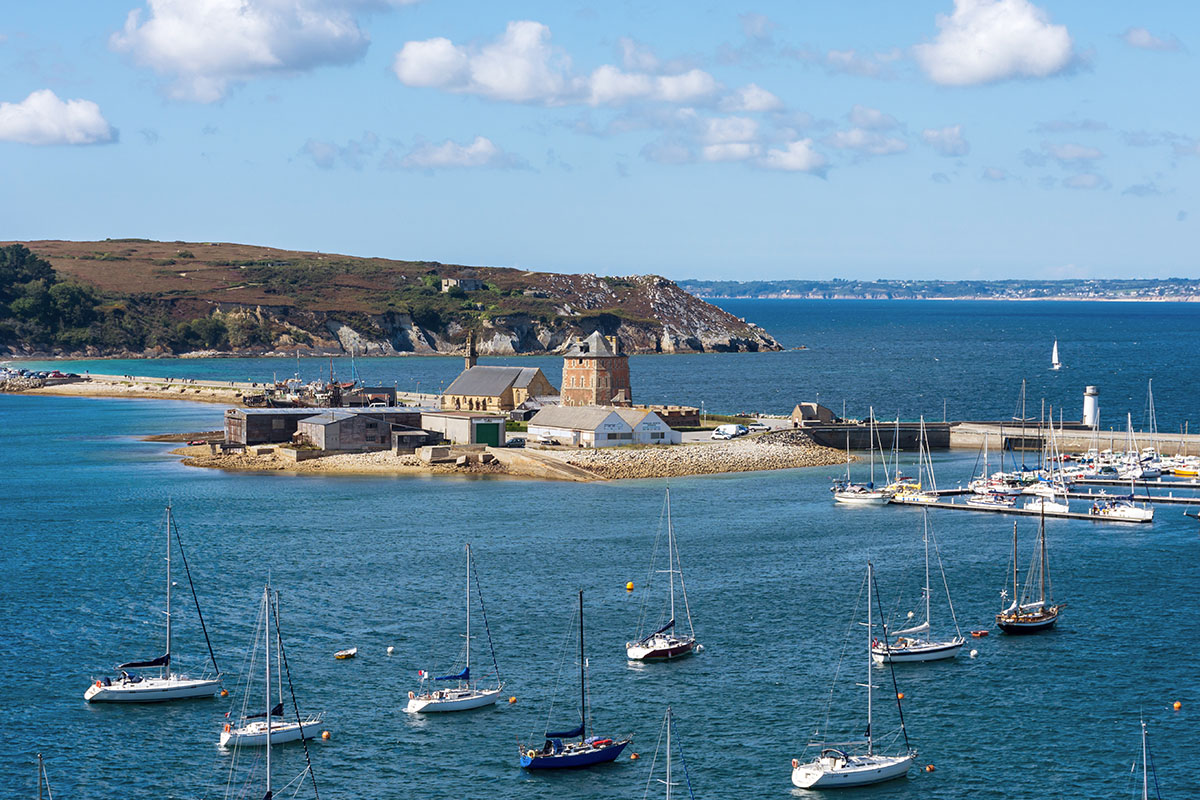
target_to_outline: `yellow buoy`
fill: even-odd
[[[634,582],[630,581],[626,583],[626,591],[632,592],[634,589]]]
[[[1173,704],[1173,709],[1177,711],[1181,709],[1182,705],[1180,701],[1175,701]]]
[[[515,696],[510,696],[508,700],[508,704],[512,704],[516,703],[517,699]]]
[[[630,754],[630,759],[632,760],[636,760],[640,758],[639,754],[635,752]]]
[[[229,691],[223,688],[220,692],[220,696],[223,697],[227,697],[229,693],[227,692]]]
[[[330,732],[327,730],[322,732],[321,737],[324,740],[328,740],[332,737],[331,736]]]

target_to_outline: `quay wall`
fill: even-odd
[[[861,424],[840,424],[836,423],[803,425],[800,429],[809,435],[816,444],[837,449],[846,449],[848,437],[850,450],[870,450],[873,437],[875,441],[875,448],[889,451],[897,447],[903,451],[915,451],[919,448],[920,424],[901,422],[898,431],[895,424],[882,421],[876,424],[873,434],[870,426]],[[930,448],[936,450],[943,450],[951,447],[951,423],[926,423],[925,428]]]
[[[1049,430],[1039,431],[1036,425],[1025,429],[1009,424],[970,422],[959,422],[952,425],[949,438],[949,447],[956,449],[980,449],[987,438],[989,449],[1041,451],[1050,438]],[[1083,452],[1091,448],[1121,451],[1126,449],[1127,433],[1121,430],[1095,430],[1067,422],[1063,428],[1054,427],[1054,438],[1058,451],[1068,453]],[[1164,454],[1200,455],[1200,434],[1158,434],[1157,447]],[[1138,448],[1155,445],[1153,438],[1148,433],[1134,432],[1134,441]]]

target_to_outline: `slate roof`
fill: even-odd
[[[461,373],[446,389],[444,394],[449,395],[484,397],[497,397],[511,387],[523,388],[527,387],[539,370],[537,368],[497,366],[474,366]]]
[[[574,342],[563,356],[567,357],[612,357],[617,355],[609,341],[597,331],[593,333],[583,340]]]
[[[538,411],[527,423],[531,426],[540,426],[579,430],[593,431],[614,413],[614,409],[609,407],[593,406],[547,406]]]

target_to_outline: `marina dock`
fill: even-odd
[[[1043,512],[1039,510],[1028,509],[1017,506],[1008,507],[1000,506],[975,506],[964,503],[944,502],[925,502],[909,500],[898,500],[892,499],[893,504],[953,510],[961,510],[1038,517],[1042,516]],[[1136,520],[1115,518],[1076,512],[1057,512],[1047,511],[1043,513],[1047,518],[1070,519],[1076,519],[1107,523],[1143,524],[1151,522],[1151,520]],[[953,490],[945,494],[953,494],[968,493]]]

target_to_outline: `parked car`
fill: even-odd
[[[522,448],[526,446],[526,439],[523,437],[510,437],[506,439],[505,446],[512,448]]]
[[[771,427],[759,421],[755,421],[746,426],[748,432],[762,432],[771,430]]]

